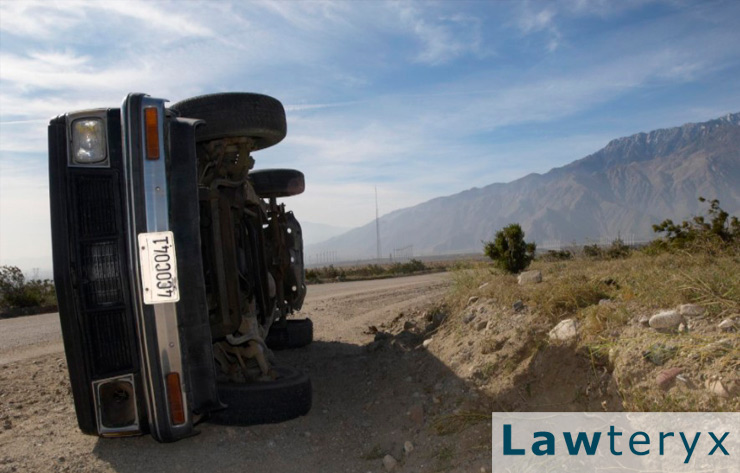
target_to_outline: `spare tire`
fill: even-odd
[[[217,384],[220,401],[228,406],[226,409],[212,412],[208,422],[223,425],[238,425],[242,426],[259,424],[283,422],[307,414],[311,408],[312,400],[312,387],[310,379],[307,375],[293,368],[281,366],[272,368],[277,372],[279,377],[275,380],[271,381],[244,383],[232,383],[222,382]]]
[[[204,95],[191,98],[173,104],[170,108],[178,113],[182,117],[205,120],[205,125],[196,128],[196,142],[233,137],[247,137],[255,140],[253,150],[263,149],[274,145],[281,141],[286,135],[286,120],[283,105],[276,99],[262,94],[234,92]]]
[[[291,169],[264,169],[249,172],[248,176],[251,180],[256,193],[261,197],[266,198],[271,198],[286,197],[301,194],[305,189],[305,178],[302,172]]]

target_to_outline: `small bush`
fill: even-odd
[[[0,307],[9,309],[38,307],[56,304],[56,299],[54,285],[50,280],[36,280],[26,281],[22,272],[19,268],[12,266],[2,266],[0,269]]]
[[[602,255],[602,251],[600,247],[596,244],[591,244],[593,245],[585,245],[583,248],[583,252],[585,256],[592,258],[600,258]]]
[[[676,225],[670,218],[652,227],[655,233],[664,234],[661,239],[649,245],[648,252],[676,249],[705,250],[709,251],[720,250],[730,246],[736,247],[740,241],[740,220],[735,216],[731,216],[721,208],[717,199],[709,201],[709,207],[706,218],[702,216],[695,216],[689,221],[684,221]],[[703,197],[699,197],[699,201],[703,203],[708,201]]]
[[[624,258],[630,255],[630,250],[629,246],[625,244],[623,240],[619,239],[614,240],[609,248],[606,249],[605,254],[607,258],[612,259]]]
[[[545,261],[564,261],[569,260],[573,258],[573,253],[568,250],[549,250],[540,258]]]
[[[619,237],[615,240],[613,240],[610,246],[606,248],[601,248],[598,244],[586,245],[583,248],[583,253],[586,257],[594,259],[614,259],[625,258],[629,256],[631,252],[630,247],[623,242]]]
[[[484,243],[484,253],[495,262],[499,268],[510,273],[518,273],[527,267],[534,258],[536,247],[534,243],[527,243],[523,240],[525,235],[519,224],[514,223],[509,225],[496,233],[494,240]]]
[[[433,268],[427,266],[421,261],[416,259],[412,259],[404,263],[398,262],[387,265],[371,264],[360,266],[341,268],[336,268],[332,265],[326,267],[309,269],[306,270],[306,280],[310,283],[320,283],[326,281],[340,281],[391,277],[401,275],[405,275],[428,271]]]

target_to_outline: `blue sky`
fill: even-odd
[[[639,1],[485,2],[415,2],[347,1],[343,2],[51,1],[42,2],[2,0],[0,7],[0,264],[50,268],[50,247],[45,127],[50,117],[75,109],[119,105],[126,92],[139,91],[176,101],[199,94],[226,91],[254,91],[280,98],[287,110],[288,136],[279,146],[255,153],[258,168],[293,167],[306,173],[307,193],[288,202],[300,220],[354,227],[374,219],[374,185],[378,187],[381,214],[476,186],[509,181],[533,172],[543,172],[594,152],[614,137],[713,118],[740,109],[740,1]]]

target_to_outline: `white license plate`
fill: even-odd
[[[169,231],[160,232],[144,233],[138,235],[142,287],[144,298],[144,303],[150,305],[154,304],[176,302],[180,300],[173,232]]]

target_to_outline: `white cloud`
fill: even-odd
[[[213,32],[208,28],[200,24],[196,16],[181,14],[180,2],[163,1],[153,2],[138,0],[129,0],[125,1],[107,0],[86,1],[82,0],[46,1],[23,0],[25,1],[8,1],[0,3],[0,30],[14,35],[38,39],[56,38],[60,33],[71,32],[78,34],[84,31],[79,29],[81,25],[90,30],[100,33],[99,26],[91,17],[96,15],[113,16],[126,20],[134,20],[138,29],[156,29],[171,37],[196,36],[212,36]]]
[[[528,9],[525,10],[519,20],[519,26],[524,33],[529,33],[536,32],[551,28],[553,27],[553,19],[555,15],[554,11],[548,7],[539,11],[533,12]]]
[[[441,65],[466,54],[481,55],[482,42],[480,20],[471,16],[459,14],[448,16],[440,15],[436,17],[425,13],[423,9],[418,9],[411,3],[400,3],[398,11],[399,16],[404,25],[410,27],[422,45],[422,50],[414,57],[417,62],[433,65]],[[488,50],[485,55],[492,54]]]
[[[83,7],[103,10],[104,14],[116,15],[140,21],[140,25],[152,29],[156,29],[169,35],[190,37],[191,36],[214,36],[213,30],[200,23],[196,15],[184,15],[179,13],[182,2],[163,1],[155,2],[140,0],[126,0],[125,2],[112,0],[114,1],[104,1],[67,3],[71,7],[81,8]],[[202,7],[207,7],[208,3],[202,3]]]
[[[547,44],[546,49],[551,53],[557,50],[562,40],[562,35],[555,21],[556,12],[553,6],[537,10],[532,10],[530,4],[525,4],[518,20],[518,27],[523,34],[527,35],[544,32],[547,38],[546,42]]]

